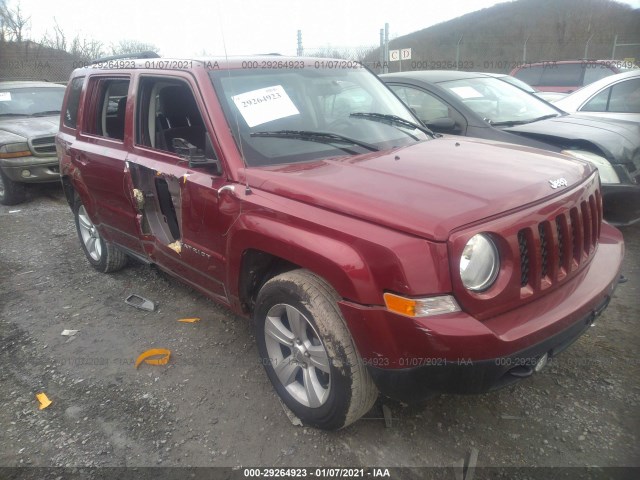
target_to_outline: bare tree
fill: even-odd
[[[23,41],[24,30],[28,26],[31,17],[25,17],[21,10],[20,3],[18,3],[15,9],[11,9],[6,5],[6,1],[3,1],[0,5],[0,24],[2,31],[2,38],[9,38],[7,40],[19,42]]]
[[[115,55],[136,53],[146,51],[152,51],[157,53],[158,47],[152,44],[128,39],[130,40],[122,40],[116,45],[111,45],[112,54]]]
[[[85,60],[94,60],[105,55],[105,51],[102,42],[95,40],[81,39],[77,35],[73,40],[69,49],[68,52],[75,56],[76,56]]]
[[[67,51],[67,43],[66,36],[58,24],[54,16],[53,37],[49,36],[48,30],[46,31],[40,43],[45,46],[59,50]]]

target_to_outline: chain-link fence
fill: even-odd
[[[0,80],[38,80],[62,83],[67,82],[72,71],[76,68],[84,66],[88,63],[63,51],[45,47],[37,43],[29,41],[22,42],[0,42]]]
[[[592,35],[583,39],[561,43],[543,36],[529,36],[521,41],[506,44],[500,35],[475,38],[470,35],[451,36],[447,41],[419,42],[410,39],[390,41],[389,50],[411,49],[411,58],[395,61],[385,61],[378,45],[350,47],[346,46],[328,46],[303,49],[303,57],[337,58],[361,62],[376,73],[416,70],[445,69],[507,73],[516,67],[539,61],[552,61],[589,58],[594,59],[612,59],[640,63],[640,33],[636,36],[618,36],[610,34]],[[0,80],[14,79],[19,80],[44,80],[54,82],[66,82],[74,68],[87,66],[87,61],[63,51],[52,49],[30,41],[18,42],[0,42]]]
[[[410,57],[402,60],[385,60],[379,46],[339,47],[321,47],[304,49],[303,56],[308,57],[315,56],[359,61],[376,73],[416,70],[445,70],[450,69],[502,73],[507,73],[516,67],[536,62],[584,59],[614,59],[636,64],[640,63],[640,37],[619,37],[612,34],[561,43],[543,36],[523,38],[521,42],[504,43],[504,38],[500,36],[476,38],[461,35],[457,38],[453,37],[448,42],[436,42],[419,45],[410,40],[390,41],[389,51],[410,49]]]

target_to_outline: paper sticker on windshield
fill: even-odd
[[[453,91],[456,94],[463,99],[474,98],[482,98],[483,96],[482,94],[472,87],[468,86],[461,87],[454,87],[449,90]]]
[[[0,101],[11,101],[11,93],[9,92],[0,92]]]
[[[281,85],[277,85],[240,94],[232,97],[232,99],[247,123],[249,127],[251,127],[275,120],[299,114],[299,112],[294,104]]]

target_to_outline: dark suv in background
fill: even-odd
[[[2,81],[0,85],[0,204],[12,205],[22,202],[25,197],[25,184],[32,183],[54,182],[59,181],[59,168],[55,146],[55,136],[58,130],[60,111],[65,90],[64,86],[45,82],[29,81]]]

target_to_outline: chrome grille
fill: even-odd
[[[600,233],[600,226],[602,219],[602,205],[599,190],[593,193],[578,204],[556,216],[522,229],[518,231],[518,239],[520,259],[521,287],[529,287],[535,291],[543,290],[560,281],[572,272],[576,270],[594,254]]]
[[[46,137],[35,138],[30,140],[30,146],[33,153],[37,156],[50,156],[56,154],[55,136],[48,136]]]

